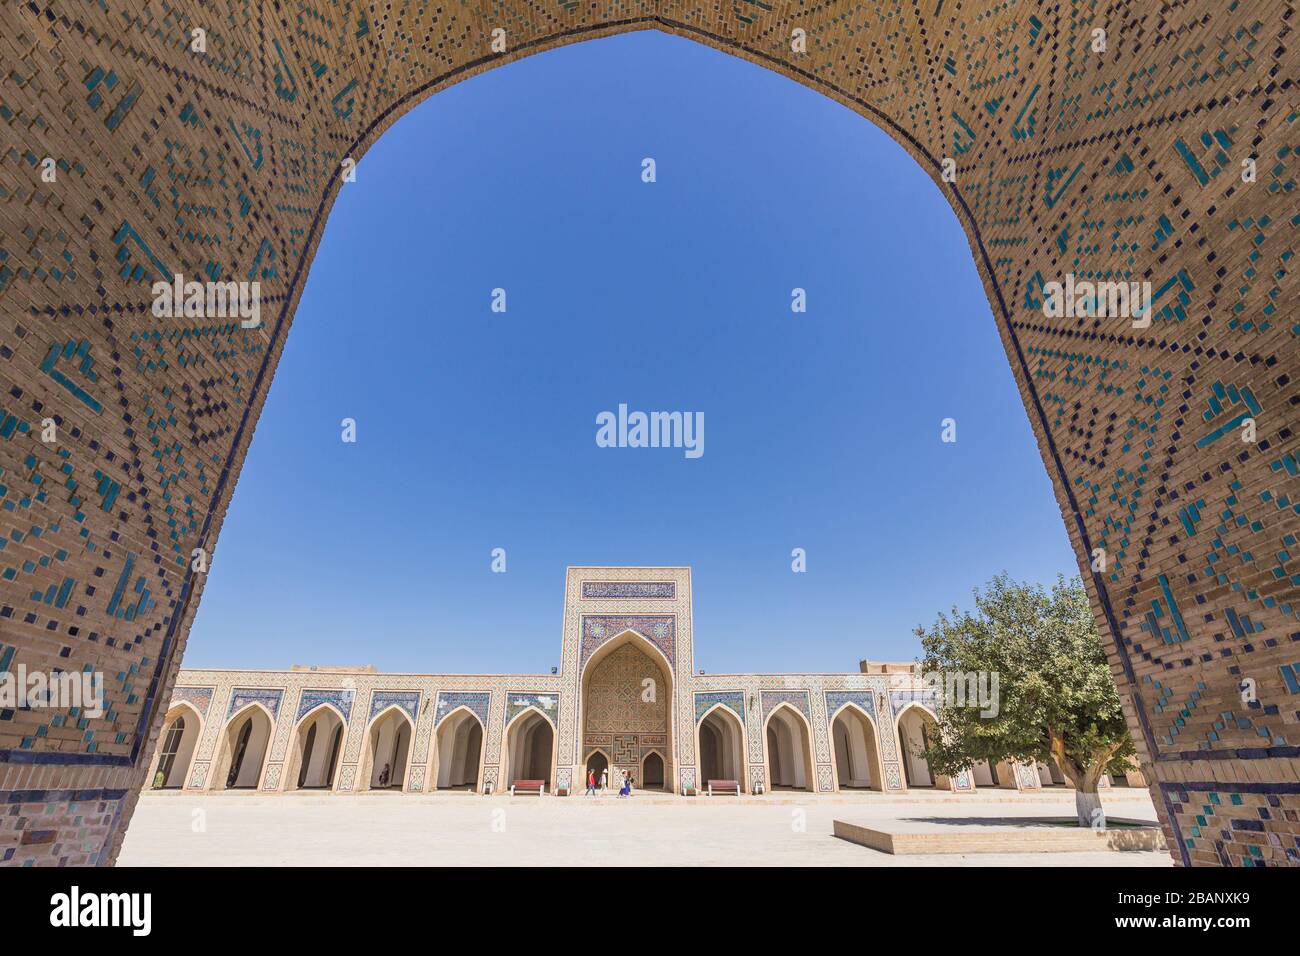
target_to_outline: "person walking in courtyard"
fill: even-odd
[[[619,798],[630,796],[631,788],[631,779],[626,769],[623,773],[623,781],[620,789],[618,793]]]
[[[608,779],[608,768],[602,770],[600,781],[600,791],[604,793],[607,789]]]
[[[387,762],[383,768],[380,775],[378,784],[379,788],[386,788],[388,785],[390,772],[390,766]]]
[[[589,768],[587,782],[586,795],[594,795],[596,792],[596,778],[594,768]]]

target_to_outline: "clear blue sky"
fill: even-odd
[[[859,658],[913,660],[920,648],[911,631],[1001,570],[1043,582],[1078,570],[964,236],[938,189],[885,133],[836,103],[773,73],[682,39],[647,31],[546,52],[462,83],[414,108],[377,142],[334,207],[223,530],[184,662],[193,668],[372,663],[385,670],[428,672],[542,672],[558,662],[566,565],[689,565],[694,569],[696,666],[712,671],[855,670]],[[705,412],[705,456],[688,461],[678,449],[598,449],[595,416],[623,402],[633,409]],[[957,418],[958,443],[940,443],[940,420]],[[790,312],[791,288],[807,289],[808,313]],[[807,549],[808,573],[791,573],[791,548]],[[507,289],[507,314],[489,311],[492,288]],[[491,573],[490,551],[507,549],[508,573]],[[340,441],[342,418],[358,420],[357,444]],[[641,182],[642,158],[656,159],[658,182]]]

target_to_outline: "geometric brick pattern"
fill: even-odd
[[[1283,0],[1029,4],[1015,0],[798,4],[638,2],[371,5],[350,0],[107,0],[103,3],[33,0],[1,8],[0,159],[0,662],[39,671],[93,669],[106,675],[104,715],[34,710],[0,714],[0,794],[43,793],[54,828],[17,815],[49,847],[103,841],[96,858],[111,860],[142,783],[205,578],[190,560],[197,547],[218,562],[218,533],[340,179],[341,160],[356,159],[406,110],[452,83],[531,53],[590,38],[649,27],[677,34],[769,67],[832,97],[891,134],[947,195],[967,238],[1068,530],[1171,846],[1182,863],[1289,863],[1300,770],[1300,463],[1297,459],[1296,180],[1300,166],[1293,6]],[[150,313],[150,283],[171,274],[262,283],[264,322],[252,330],[226,319],[159,319]],[[1044,285],[1069,273],[1086,280],[1150,281],[1154,298],[1148,328],[1113,319],[1044,317]],[[77,791],[124,793],[112,813],[82,815]],[[673,721],[685,773],[691,765],[690,702]],[[1213,825],[1188,826],[1175,809],[1208,805]],[[1253,841],[1259,850],[1235,855],[1222,833]],[[190,28],[207,29],[207,52],[190,51]],[[508,29],[506,53],[489,47],[496,27]],[[1240,163],[1254,157],[1258,180],[1243,184]],[[1247,416],[1258,424],[1255,443],[1238,438]],[[793,29],[807,30],[806,52],[791,50]],[[576,747],[576,727],[561,728],[560,748]],[[1106,53],[1091,49],[1095,27],[1106,29]],[[955,161],[956,181],[942,181],[943,159]],[[55,160],[56,182],[42,180],[45,157]],[[46,420],[57,424],[57,440],[41,440]],[[679,620],[675,654],[689,659]],[[1207,780],[1250,790],[1204,789]]]

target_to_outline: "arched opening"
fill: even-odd
[[[483,748],[483,729],[479,718],[467,708],[461,707],[441,720],[436,737],[436,757],[437,765],[435,783],[437,789],[464,789],[475,791],[478,785]]]
[[[367,735],[367,763],[363,789],[378,790],[401,790],[404,784],[413,729],[410,719],[404,710],[393,705],[374,720]]]
[[[662,650],[640,633],[627,630],[606,641],[589,658],[583,668],[581,706],[584,751],[590,752],[599,742],[618,741],[609,758],[610,786],[620,786],[624,770],[632,775],[641,787],[644,783],[642,768],[645,759],[652,751],[658,753],[664,765],[660,785],[671,790],[673,777],[672,668]]]
[[[697,753],[699,757],[702,789],[707,790],[709,781],[736,781],[742,793],[747,789],[745,747],[743,726],[738,716],[729,708],[722,704],[716,704],[700,721],[697,734]]]
[[[789,705],[783,703],[772,711],[766,723],[765,732],[768,760],[769,789],[802,790],[813,791],[815,787],[811,751],[811,738],[806,719]]]
[[[584,789],[586,777],[594,772],[594,780],[597,787],[601,786],[603,774],[607,774],[610,767],[608,756],[602,749],[596,749],[589,753],[585,763],[584,772]]]
[[[873,723],[868,715],[856,705],[850,703],[844,705],[832,721],[832,735],[839,789],[883,790],[883,784],[877,737]]]
[[[254,703],[247,706],[231,718],[224,734],[222,753],[214,780],[214,789],[256,789],[260,782],[273,724],[270,714],[259,704]]]
[[[553,773],[555,754],[555,735],[551,724],[536,708],[529,708],[513,719],[507,734],[507,765],[506,788],[521,780],[543,780],[548,793],[553,792]]]
[[[320,789],[329,790],[333,788],[345,727],[343,717],[329,704],[322,704],[302,718],[295,731],[292,748],[285,775],[286,789]]]
[[[999,786],[996,766],[985,760],[975,762],[972,767],[972,776],[976,787],[995,788]]]
[[[656,751],[652,751],[643,757],[639,779],[636,784],[643,790],[663,790],[665,782],[665,767],[663,757]]]
[[[948,777],[938,774],[932,774],[924,754],[932,741],[936,740],[939,732],[937,721],[930,713],[917,704],[910,704],[899,717],[897,722],[905,779],[907,788],[948,788]]]
[[[1093,544],[1108,544],[1106,534],[1123,517],[1119,508],[1091,507],[1076,497],[1090,486],[1107,480],[1120,465],[1088,443],[1074,440],[1092,434],[1092,424],[1125,417],[1143,367],[1142,353],[1164,348],[1165,330],[1186,314],[1206,315],[1205,341],[1180,349],[1169,348],[1167,375],[1186,383],[1188,408],[1199,409],[1209,395],[1212,410],[1219,408],[1208,387],[1221,387],[1214,372],[1201,373],[1200,354],[1260,356],[1259,382],[1280,355],[1285,366],[1287,324],[1274,319],[1265,326],[1262,316],[1273,317],[1275,298],[1287,301],[1293,287],[1281,281],[1270,290],[1267,275],[1281,276],[1279,255],[1291,259],[1287,229],[1238,229],[1230,236],[1207,226],[1202,210],[1219,208],[1225,188],[1232,188],[1233,215],[1244,221],[1264,220],[1277,210],[1272,186],[1249,190],[1226,186],[1217,159],[1209,170],[1182,144],[1214,133],[1227,139],[1226,131],[1251,128],[1270,153],[1284,138],[1293,114],[1277,96],[1262,100],[1238,92],[1267,89],[1278,56],[1239,55],[1226,45],[1216,54],[1227,66],[1202,71],[1194,108],[1177,111],[1157,97],[1134,96],[1131,101],[1094,109],[1086,100],[1122,81],[1131,68],[1130,57],[1111,55],[1088,66],[1087,90],[1080,89],[1079,69],[1052,69],[1047,59],[1077,43],[1089,24],[1071,10],[1043,5],[1047,22],[1033,16],[1035,5],[990,6],[989,10],[940,3],[911,5],[854,22],[852,5],[834,5],[826,10],[822,49],[843,52],[810,57],[788,53],[788,44],[774,42],[780,22],[775,14],[751,26],[736,23],[719,6],[688,4],[675,8],[601,4],[576,15],[516,16],[523,29],[511,32],[510,49],[495,62],[503,63],[568,42],[623,30],[652,28],[680,33],[780,70],[835,97],[851,109],[889,127],[934,177],[950,153],[959,153],[962,177],[950,184],[999,319],[1036,432],[1066,515],[1073,515],[1071,531],[1094,607],[1106,620],[1107,649],[1125,691],[1159,671],[1161,665],[1134,653],[1122,637],[1112,602],[1167,573],[1172,584],[1163,618],[1172,612],[1184,634],[1186,657],[1208,660],[1215,648],[1225,603],[1212,594],[1205,614],[1179,614],[1172,590],[1184,606],[1206,599],[1177,565],[1188,548],[1173,545],[1156,548],[1146,560],[1090,577],[1086,572]],[[466,28],[461,18],[439,17],[431,5],[406,20],[397,41],[410,47],[401,71],[384,69],[393,44],[375,41],[370,22],[361,27],[372,36],[356,47],[358,59],[352,77],[340,77],[334,98],[304,71],[312,48],[322,42],[311,30],[287,31],[275,45],[285,69],[227,70],[222,92],[237,109],[229,124],[241,147],[230,152],[255,171],[263,166],[263,147],[282,138],[282,128],[299,122],[277,110],[256,110],[256,104],[274,102],[272,86],[301,113],[302,127],[338,141],[337,154],[360,158],[401,111],[429,94],[487,67],[483,43],[462,42]],[[286,203],[273,192],[284,181],[268,173],[259,177],[242,168],[236,175],[247,188],[250,207],[268,210],[267,234],[294,237],[279,247],[279,263],[262,274],[278,277],[267,293],[285,303],[280,321],[269,322],[232,351],[231,361],[240,362],[238,369],[210,384],[211,423],[204,433],[213,440],[204,450],[221,479],[200,484],[189,506],[207,549],[213,548],[224,505],[242,464],[246,443],[269,385],[294,306],[303,291],[298,276],[306,276],[339,185],[333,162],[306,163],[291,188],[301,197]],[[147,259],[159,263],[160,243],[171,248],[167,261],[203,262],[203,247],[211,241],[210,231],[193,224],[194,211],[229,203],[229,197],[202,187],[213,177],[177,178],[177,211],[191,222],[151,223],[146,237],[133,207],[140,200],[133,190],[115,189],[112,184],[135,150],[140,162],[158,169],[169,151],[199,149],[202,140],[191,140],[183,128],[189,114],[163,116],[145,96],[123,129],[141,124],[144,112],[152,113],[158,136],[121,135],[101,143],[81,134],[79,120],[47,108],[50,126],[44,137],[60,147],[50,150],[84,171],[86,194],[103,198],[105,220],[130,222]],[[1037,303],[1019,282],[1036,273],[1049,277],[1074,269],[1082,275],[1151,275],[1171,256],[1170,271],[1179,270],[1188,293],[1180,293],[1185,305],[1170,305],[1176,315],[1142,335],[1109,328],[1085,333],[1026,316]],[[1111,48],[1176,44],[1189,29],[1213,38],[1239,38],[1248,46],[1256,43],[1256,4],[1195,2],[1162,6],[1111,19],[1123,38]],[[1255,749],[1250,739],[1259,729],[1253,721],[1238,721],[1247,727],[1227,727],[1213,754],[1202,755],[1218,777],[1257,782],[1287,780],[1289,755],[1275,756],[1270,745]],[[23,285],[34,335],[23,334],[33,354],[67,334],[69,293],[67,283],[40,281],[42,268],[24,268],[18,259],[10,289]],[[143,654],[159,662],[154,681],[162,688],[172,679],[192,614],[167,616],[165,604],[139,623]],[[1146,705],[1137,697],[1128,715],[1153,782],[1197,779],[1195,763],[1175,749],[1161,754],[1160,730],[1148,727]],[[32,90],[55,89],[67,56],[59,23],[34,25],[31,43],[25,43],[23,76],[39,77]],[[1255,597],[1252,578],[1267,576],[1264,559],[1239,572],[1249,576],[1243,583],[1230,569],[1217,575],[1230,598],[1238,589],[1272,633],[1284,619],[1276,605],[1289,606],[1293,584],[1284,577]],[[122,364],[121,401],[138,404],[135,397],[180,383],[192,363],[171,353],[166,360]],[[1199,681],[1209,702],[1232,702],[1238,677],[1230,661],[1179,675],[1170,673],[1168,691],[1181,699],[1200,696]],[[1232,455],[1232,475],[1210,487],[1204,514],[1218,513],[1234,487],[1264,487],[1277,458],[1252,451]],[[1180,162],[1191,170],[1200,186],[1187,181],[1187,188],[1202,193],[1185,202],[1169,237],[1163,229],[1154,244],[1136,233],[1153,222],[1163,202],[1158,184],[1170,182]],[[1196,243],[1211,242],[1214,262],[1237,263],[1252,243],[1263,258],[1246,271],[1251,281],[1222,297],[1210,289],[1215,280],[1201,257],[1188,254],[1190,235],[1200,232]],[[1100,140],[1119,158],[1119,170],[1135,168],[1129,155],[1141,153],[1153,125],[1159,125],[1180,150],[1158,149],[1136,164],[1136,176],[1111,189],[1096,185],[1104,171],[1088,152]],[[203,74],[187,68],[192,57],[183,43],[169,43],[151,51],[151,69],[167,76],[178,102],[186,102],[193,88],[204,86]],[[1208,443],[1219,436],[1171,441],[1162,453],[1172,462],[1165,470],[1177,475],[1207,474],[1229,455]],[[1100,391],[1094,376],[1077,376],[1076,353],[1060,346],[1062,339],[1096,333],[1106,346],[1106,354],[1084,358],[1102,362],[1115,372]],[[1113,218],[1101,204],[1104,189],[1107,202],[1121,195],[1133,207],[1114,217],[1114,229],[1123,233],[1108,241],[1066,243],[1074,223]],[[112,455],[119,423],[104,414],[85,423],[87,451],[77,452],[80,474],[96,466],[90,452]],[[124,261],[120,277],[108,276],[99,295],[106,310],[141,300],[138,281],[143,267]],[[1050,155],[1059,167],[1043,172],[1048,181],[1037,212],[1027,212],[1035,182],[1018,198],[1013,191],[1016,172]],[[67,386],[43,400],[55,418],[76,420],[77,402],[98,408],[105,395]],[[1225,545],[1235,554],[1243,547],[1269,559],[1285,547],[1288,521],[1270,521],[1257,537]],[[133,18],[104,18],[94,38],[108,50],[129,45],[137,25]],[[42,224],[52,236],[73,234],[83,213],[72,203],[41,211]],[[122,328],[107,330],[85,319],[83,353],[101,357],[112,352]],[[123,613],[116,596],[89,609],[84,629],[108,634]],[[14,393],[38,394],[45,369],[21,356],[13,365]],[[977,49],[1011,42],[1016,61],[1003,71],[986,70]],[[15,620],[41,610],[41,588],[24,585],[11,598],[18,606]],[[112,671],[101,645],[77,650],[73,668]],[[1198,834],[1178,849],[1184,861],[1211,855],[1213,833]],[[1034,106],[1010,101],[1020,83],[1037,74],[1043,78],[1042,92]],[[138,717],[157,735],[163,714],[148,711],[147,697],[138,705],[126,703],[125,724]],[[1076,94],[1084,97],[1074,118],[1043,119],[1044,104],[1071,102]],[[1263,36],[1282,35],[1291,28],[1274,5],[1262,19]],[[159,567],[158,593],[176,590],[180,573],[170,559]],[[8,443],[0,459],[7,476],[19,471],[20,443]],[[68,755],[52,752],[66,743],[47,738],[30,757],[62,762]],[[126,541],[151,518],[140,508],[121,520]],[[1153,68],[1180,70],[1182,57],[1152,53]],[[1280,676],[1272,674],[1265,699],[1287,700]],[[1061,230],[1055,244],[1025,235],[1025,221],[1031,216],[1043,238]],[[972,117],[972,110],[1000,113],[991,131]],[[91,782],[102,770],[89,766],[65,772]],[[241,252],[236,268],[267,266],[259,248],[251,265]],[[179,549],[191,543],[183,519],[172,545]],[[242,121],[258,125],[256,142],[234,129]],[[1286,834],[1282,816],[1272,813],[1266,830]],[[1278,790],[1278,800],[1293,814],[1296,795]],[[1042,406],[1059,402],[1067,411],[1060,418],[1050,417]],[[109,123],[120,121],[135,100],[128,95]],[[1294,427],[1293,415],[1270,416],[1285,431]],[[19,658],[38,640],[25,634],[19,638]],[[991,99],[979,108],[970,97],[982,87]],[[1026,356],[1040,356],[1046,367],[1031,373]],[[1178,526],[1167,506],[1157,518],[1171,522],[1171,536]],[[869,50],[882,52],[869,69],[861,65]],[[87,528],[102,536],[108,529],[91,520]],[[953,52],[943,71],[938,67],[947,47]],[[1162,819],[1170,826],[1169,810],[1157,800]],[[261,358],[254,374],[252,356],[237,357],[240,350]],[[1072,377],[1078,395],[1062,394]],[[918,58],[932,60],[930,70],[916,66]],[[142,619],[149,602],[142,593],[139,606]],[[143,421],[142,409],[131,409],[132,420]],[[101,162],[86,161],[91,151],[104,156]],[[1076,423],[1067,408],[1079,405]],[[1015,84],[1006,94],[992,87]],[[1018,308],[1021,320],[1013,322],[1011,313]],[[262,243],[270,256],[272,242]],[[1285,393],[1277,402],[1285,410]],[[1040,94],[1036,84],[1028,97]],[[103,247],[95,257],[106,259]]]
[[[185,704],[179,704],[168,713],[161,736],[151,783],[152,789],[180,789],[185,786],[194,751],[200,735],[201,720],[196,710]]]
[[[297,787],[302,788],[305,783],[315,744],[317,726],[313,723],[308,732],[302,747],[301,767],[298,776]]]

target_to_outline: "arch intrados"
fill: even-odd
[[[795,716],[808,736],[808,741],[811,745],[812,737],[812,732],[811,725],[807,718],[798,710],[789,703],[783,701],[772,709],[764,722],[764,732],[770,725],[771,720],[784,710]]]
[[[255,710],[260,711],[262,716],[271,724],[272,730],[274,727],[275,719],[266,706],[258,701],[250,701],[229,717],[225,724],[224,731],[229,732],[242,717]]]
[[[920,712],[922,721],[927,719],[932,722],[937,726],[939,722],[936,713],[918,701],[911,701],[906,704],[897,714],[895,718],[896,723],[901,723],[904,718],[910,710],[915,709]]]
[[[877,730],[876,723],[872,716],[862,707],[858,704],[852,701],[848,701],[841,705],[830,717],[830,724],[833,726],[836,721],[842,716],[850,712],[855,713],[865,719],[874,734]]]
[[[657,14],[576,27],[512,45],[506,53],[486,55],[433,77],[382,110],[351,142],[343,154],[360,160],[385,131],[410,111],[435,94],[469,78],[549,50],[628,33],[652,30],[686,39],[769,70],[830,99],[868,120],[911,156],[932,179],[954,213],[969,245],[979,253],[976,258],[981,280],[994,293],[991,301],[1008,349],[1008,358],[1026,384],[1034,379],[1011,319],[1005,294],[969,204],[957,183],[941,183],[942,163],[921,142],[883,110],[812,73],[762,50],[754,49],[700,27]],[[1094,545],[1076,498],[1075,490],[1063,466],[1050,423],[1037,391],[1031,388],[1025,391],[1039,428],[1035,429],[1050,453],[1043,458],[1056,487],[1067,499],[1082,546],[1075,555],[1092,555]],[[331,176],[302,248],[312,250],[342,187],[342,177]],[[306,252],[296,268],[272,333],[268,354],[273,354],[288,311],[295,305],[306,264]],[[1093,592],[1099,600],[1113,641],[1117,642],[1121,630],[1100,572],[1093,572]],[[238,431],[243,432],[247,419],[247,411]]]
[[[163,727],[163,732],[180,716],[193,716],[195,720],[195,725],[201,733],[205,723],[203,718],[195,706],[187,701],[178,701],[173,703],[164,716]]]
[[[720,712],[734,721],[743,731],[744,722],[734,709],[722,702],[718,702],[713,705],[701,715],[698,723],[701,727],[715,712]]]
[[[445,714],[438,722],[436,734],[442,734],[448,726],[455,726],[458,733],[459,725],[463,723],[466,717],[472,718],[479,726],[481,730],[486,730],[482,720],[477,713],[467,705],[462,704]]]
[[[530,705],[513,717],[506,726],[504,733],[507,740],[509,734],[513,732],[515,724],[522,718],[530,714],[534,714],[542,718],[551,728],[554,733],[558,733],[556,725],[540,708],[535,705]]]
[[[671,688],[673,677],[673,666],[662,649],[641,632],[633,629],[625,629],[600,645],[582,665],[582,681],[583,687],[596,666],[618,649],[628,644],[635,644],[649,655],[663,672]]]
[[[296,723],[294,727],[294,732],[297,733],[319,714],[323,710],[330,712],[339,722],[346,726],[346,719],[340,710],[334,705],[328,701],[324,701],[315,706],[301,717]]]
[[[668,782],[667,775],[668,762],[662,751],[656,747],[651,749],[641,756],[638,766],[641,776],[640,784],[644,787],[645,779],[645,766],[646,762],[652,755],[658,756],[663,770],[664,776],[663,784],[666,786]]]
[[[409,714],[399,704],[390,704],[371,719],[368,723],[366,731],[368,736],[379,723],[388,718],[391,714],[396,713],[403,719],[414,734],[414,723]]]

